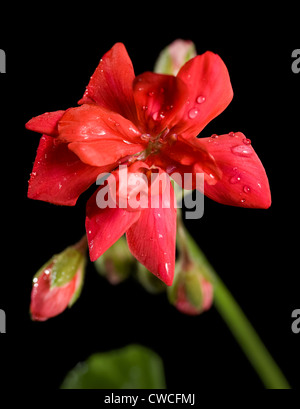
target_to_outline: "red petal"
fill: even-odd
[[[153,135],[157,135],[167,127],[171,128],[173,124],[173,120],[178,112],[182,107],[188,95],[188,91],[184,83],[179,79],[173,76],[172,76],[147,72],[140,75],[134,80],[134,97],[137,109],[138,118],[142,128],[145,133],[150,133]]]
[[[142,211],[140,217],[137,222],[130,227],[127,232],[127,239],[129,248],[134,257],[150,271],[168,285],[172,285],[174,275],[175,259],[176,223],[176,208],[174,208],[174,191],[170,183],[170,198],[166,197],[169,195],[162,195],[162,199],[159,208],[149,208]]]
[[[193,173],[197,171],[205,174],[205,180],[208,180],[210,184],[215,184],[215,179],[219,178],[220,174],[219,170],[214,158],[211,154],[207,146],[203,143],[203,139],[194,138],[188,141],[182,138],[178,138],[177,142],[173,144],[171,148],[169,149],[166,147],[162,149],[162,153],[168,156],[172,161],[176,161],[178,165],[176,169],[173,169],[172,173],[174,172],[178,172],[180,173],[183,169],[186,173],[188,168],[193,169]],[[168,163],[169,161],[165,162]]]
[[[59,133],[59,139],[65,142],[70,142],[69,147],[83,162],[93,166],[102,166],[111,164],[128,155],[134,154],[143,150],[144,146],[140,138],[140,133],[132,123],[120,115],[97,106],[84,104],[80,107],[68,110],[59,123],[58,129]]]
[[[86,103],[95,103],[107,109],[114,111],[135,122],[136,118],[136,114],[132,89],[132,84],[135,76],[132,64],[125,47],[122,43],[116,43],[103,57],[91,78],[83,97],[79,102],[79,104]]]
[[[101,173],[110,170],[106,168],[93,167],[86,165],[79,160],[77,156],[68,149],[67,144],[61,143],[49,136],[44,135],[40,141],[35,162],[29,183],[28,197],[32,199],[42,200],[48,202],[61,205],[74,206],[78,198],[90,185],[96,181],[97,176]]]
[[[221,113],[228,106],[232,99],[233,93],[228,71],[222,59],[217,55],[211,52],[207,52],[202,55],[197,56],[189,61],[182,67],[177,76],[184,82],[188,89],[189,93],[189,98],[181,113],[181,119],[175,131],[185,137],[193,137],[198,135],[201,131],[210,121]]]
[[[91,261],[95,261],[128,230],[131,225],[137,221],[140,216],[140,212],[129,212],[125,209],[111,208],[100,209],[97,205],[96,198],[99,189],[89,200],[87,204],[86,217],[86,229],[89,246],[90,257]]]
[[[195,189],[196,178],[192,178],[192,175],[196,173],[204,173],[204,179],[208,181],[209,184],[214,184],[221,174],[213,156],[209,152],[206,145],[202,143],[202,139],[195,138],[188,140],[178,137],[177,141],[170,146],[166,144],[162,147],[159,155],[155,155],[147,159],[147,163],[150,165],[154,164],[162,168],[170,175],[172,175],[176,182],[181,185],[180,180],[174,176],[174,172],[181,176],[181,181],[185,181],[187,184],[183,187],[186,189]],[[190,179],[188,179],[188,175],[191,175]]]
[[[222,174],[221,178],[216,184],[212,185],[205,184],[205,195],[218,202],[223,204],[253,208],[268,208],[271,204],[271,197],[268,179],[264,168],[260,160],[251,145],[250,140],[246,138],[244,134],[238,132],[218,136],[217,138],[209,138],[201,139],[202,143],[206,145],[207,149],[214,158]]]
[[[61,287],[55,287],[50,290],[51,282],[51,274],[47,274],[44,271],[37,279],[32,288],[30,311],[33,320],[40,321],[44,321],[61,313],[66,309],[76,289],[76,285],[77,275],[67,284]]]
[[[57,136],[58,132],[57,128],[58,122],[62,117],[66,111],[60,110],[59,111],[49,112],[43,114],[33,118],[27,122],[25,126],[29,130],[48,135],[53,136]]]

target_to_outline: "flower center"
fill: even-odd
[[[145,157],[149,156],[151,154],[158,154],[162,147],[166,145],[172,146],[177,141],[178,137],[178,135],[174,133],[170,132],[170,129],[166,127],[162,132],[157,135],[153,135],[146,133],[142,134],[141,137],[142,140],[148,142],[147,149],[146,147],[145,153]]]

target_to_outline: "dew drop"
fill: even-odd
[[[166,108],[167,111],[171,110],[172,108],[173,110],[173,105],[167,105]]]
[[[244,157],[248,157],[252,155],[253,152],[250,146],[248,145],[238,145],[236,146],[231,148],[232,153],[238,156]]]
[[[144,105],[142,107],[143,111],[146,111],[148,108],[148,106]]]
[[[245,193],[250,193],[251,192],[251,188],[249,186],[245,186],[244,185],[243,190]]]
[[[156,94],[155,93],[154,91],[150,91],[149,93],[148,91],[148,96],[152,97]]]
[[[241,203],[245,203],[246,199],[241,199],[240,201]]]
[[[159,112],[154,112],[156,113],[153,113],[152,117],[154,121],[157,121],[159,118]]]
[[[197,103],[200,104],[205,102],[206,98],[203,96],[198,96],[196,100]]]
[[[243,138],[243,143],[246,145],[251,145],[251,140],[247,138],[245,138],[244,140]]]
[[[235,175],[231,177],[229,181],[231,184],[235,184],[240,182],[241,178],[239,175]]]
[[[218,135],[217,134],[213,134],[212,136],[211,134],[211,138],[216,139],[218,138]]]
[[[229,135],[229,136],[234,137],[235,137],[235,133],[234,132],[230,132]]]
[[[189,118],[192,119],[196,118],[199,112],[197,108],[194,108],[190,110],[188,114]]]

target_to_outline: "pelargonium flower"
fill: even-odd
[[[140,160],[142,168],[152,172],[156,170],[169,174],[204,173],[204,194],[217,202],[229,205],[254,208],[269,208],[271,201],[268,180],[264,169],[249,140],[242,133],[238,132],[198,139],[197,136],[209,122],[223,111],[232,100],[233,93],[227,68],[219,56],[209,51],[186,62],[176,76],[148,72],[135,76],[131,61],[123,44],[117,43],[102,58],[87,87],[78,107],[47,113],[31,119],[26,125],[27,129],[43,133],[29,183],[28,197],[62,205],[74,205],[81,193],[94,183],[99,173],[114,171],[120,164],[132,166]],[[87,203],[86,227],[91,260],[95,260],[126,232],[130,252],[147,268],[170,286],[173,280],[175,260],[176,211],[170,200],[169,207],[160,203],[159,208],[133,209],[113,208],[99,209],[96,202],[97,191]]]

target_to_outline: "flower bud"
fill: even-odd
[[[136,269],[135,265],[136,261],[130,252],[128,248],[125,236],[123,236],[112,245],[103,255],[94,262],[95,267],[98,273],[106,278],[111,284],[116,285],[128,278],[131,273]]]
[[[157,294],[161,293],[166,290],[166,286],[165,283],[158,278],[153,274],[144,266],[140,263],[138,263],[137,272],[137,276],[136,276],[138,281],[145,289],[147,291],[152,294]]]
[[[162,50],[157,60],[154,68],[154,72],[162,74],[176,75],[182,66],[189,60],[197,55],[194,43],[192,41],[177,39],[169,45]]]
[[[176,267],[174,282],[172,286],[167,289],[170,303],[176,307],[182,313],[190,315],[197,315],[210,308],[213,301],[213,285],[202,275],[200,266],[194,265],[190,265],[184,268],[183,263],[179,262]]]
[[[71,307],[79,297],[82,288],[85,270],[86,260],[85,251],[86,253],[86,237],[73,246],[68,247],[62,252],[52,257],[48,262],[43,265],[33,278],[33,286],[31,294],[31,300],[30,311],[32,319],[36,321],[44,321],[58,315],[64,311],[68,306]]]

